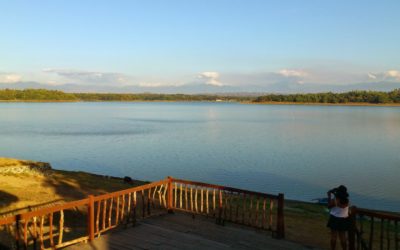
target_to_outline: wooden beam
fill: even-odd
[[[94,199],[93,195],[89,195],[88,215],[88,225],[89,241],[95,240],[94,239]],[[59,242],[60,245],[63,242]]]

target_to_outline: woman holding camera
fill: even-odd
[[[347,249],[346,233],[349,229],[350,224],[349,219],[349,198],[348,200],[349,195],[345,186],[342,185],[338,187],[328,191],[327,196],[328,194],[328,206],[330,215],[329,220],[327,225],[331,230],[331,238],[330,242],[331,246],[331,249],[336,249],[336,240],[339,235],[340,242],[343,250]],[[335,196],[332,199],[332,193]]]

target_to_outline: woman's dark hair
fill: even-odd
[[[337,191],[340,193],[343,193],[344,195],[344,193],[348,195],[347,190],[347,188],[343,185],[339,185],[341,186],[337,187]]]
[[[349,203],[349,198],[348,200],[349,195],[347,191],[347,189],[344,185],[340,185],[340,186],[334,189],[333,192],[336,198],[338,198],[340,201],[340,203],[345,204]]]

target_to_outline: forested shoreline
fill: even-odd
[[[389,92],[369,91],[353,91],[342,93],[334,93],[330,92],[324,93],[294,94],[273,94],[260,96],[255,99],[254,102],[262,103],[263,102],[279,102],[302,103],[325,103],[329,104],[352,103],[358,103],[381,104],[400,103],[400,89],[397,89]]]
[[[56,90],[36,89],[26,89],[22,90],[4,89],[0,91],[0,101],[77,101],[89,102],[104,101],[179,101],[253,101],[255,97],[225,96],[198,94],[194,95],[184,94],[166,94],[144,93],[131,94],[109,93],[68,93]]]
[[[345,104],[349,103],[382,104],[400,104],[400,88],[389,92],[369,91],[352,91],[344,93],[334,93],[330,92],[324,93],[292,94],[271,94],[259,96],[231,95],[226,95],[198,94],[194,95],[186,94],[161,94],[145,93],[129,94],[107,93],[68,93],[56,90],[36,89],[15,90],[13,89],[4,89],[0,91],[0,101],[18,102],[19,101],[35,101],[40,102],[63,101],[76,102],[80,101],[84,102],[105,101],[205,101],[209,102],[222,101],[229,101],[253,103],[298,103]]]

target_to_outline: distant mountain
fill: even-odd
[[[385,91],[390,91],[394,89],[399,89],[400,87],[400,82],[373,82],[369,83],[364,83],[354,84],[345,86],[343,86],[348,88],[343,88],[342,92],[343,91],[347,91],[356,89],[365,90]]]
[[[17,90],[30,88],[32,89],[45,88],[51,87],[49,85],[37,83],[38,82],[17,82],[15,83],[0,83],[0,89],[19,89]]]
[[[325,84],[317,84],[307,83],[303,84],[291,83],[276,83],[268,86],[268,89],[264,90],[272,93],[286,93],[290,94],[295,93],[309,93],[332,92],[346,92],[354,90],[360,90],[383,91],[385,92],[400,88],[400,82],[370,82],[368,83],[361,83],[341,85]]]
[[[208,94],[217,92],[222,93],[237,92],[241,89],[230,86],[219,86],[204,84],[189,84],[178,86],[170,86],[148,87],[138,86],[134,85],[130,86],[122,86],[100,85],[86,85],[69,83],[61,85],[53,85],[43,84],[35,82],[19,82],[15,83],[0,83],[0,89],[24,89],[28,88],[35,89],[39,89],[60,90],[66,92],[77,92],[100,93],[169,93],[167,94],[176,93],[192,94],[199,93],[206,93]]]
[[[400,89],[400,82],[375,82],[340,85],[317,84],[307,83],[302,84],[282,82],[266,85],[221,86],[194,83],[178,86],[161,86],[157,87],[129,86],[95,85],[86,85],[70,83],[61,85],[53,85],[43,84],[36,82],[18,82],[16,83],[0,83],[0,89],[25,89],[29,88],[34,89],[40,89],[59,90],[67,92],[112,93],[164,93],[169,94],[173,93],[192,94],[197,94],[201,93],[208,94],[239,94],[250,93],[254,95],[257,93],[305,93],[328,92],[344,92],[356,90],[390,91],[394,89]]]

